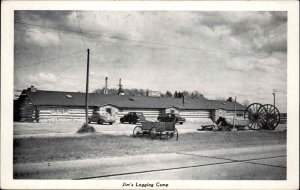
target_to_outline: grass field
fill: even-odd
[[[134,138],[130,136],[118,136],[93,134],[74,137],[57,137],[41,138],[37,137],[31,138],[15,138],[13,144],[13,153],[14,163],[18,163],[39,162],[48,161],[69,160],[104,157],[130,155],[134,155],[171,152],[185,151],[204,150],[240,147],[250,147],[260,145],[265,145],[286,144],[286,131],[241,131],[237,132],[200,132],[181,134],[178,141],[156,140],[152,140],[148,138]]]

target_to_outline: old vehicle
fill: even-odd
[[[166,121],[162,122],[149,122],[151,121],[142,122],[142,125],[140,126],[136,126],[133,131],[133,137],[138,137],[147,135],[151,137],[153,139],[157,139],[155,138],[170,140],[172,139],[177,141],[178,139],[178,132],[175,126],[175,120],[173,117],[172,121],[169,117]]]
[[[106,113],[101,113],[98,111],[93,111],[92,117],[91,115],[88,119],[89,124],[90,123],[93,122],[97,122],[99,124],[109,123],[111,125],[115,122],[115,118],[108,113],[104,112]]]
[[[267,104],[263,105],[259,103],[254,103],[249,105],[246,109],[243,117],[249,121],[247,125],[248,128],[254,130],[264,129],[267,130],[275,130],[275,129],[278,125],[280,121],[280,113],[278,109],[274,106],[270,104]]]
[[[280,113],[278,109],[274,106],[270,104],[267,104],[263,105],[259,103],[255,103],[251,104],[245,109],[244,114],[244,119],[242,120],[224,118],[220,117],[216,122],[216,124],[212,124],[202,125],[202,129],[207,129],[211,130],[216,129],[214,130],[230,131],[233,129],[233,125],[237,130],[243,129],[258,130],[264,129],[262,130],[275,130],[275,129],[278,125],[280,121]]]
[[[120,118],[120,122],[123,123],[128,122],[130,125],[131,123],[135,124],[139,122],[147,121],[146,120],[143,114],[144,113],[136,112],[129,112],[129,113]]]
[[[175,119],[175,122],[181,124],[181,125],[185,122],[185,118],[180,116],[179,114],[167,113],[168,114],[163,114],[158,116],[157,119],[158,121],[162,121]]]

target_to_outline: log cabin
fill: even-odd
[[[234,111],[234,102],[230,101],[210,100],[203,98],[194,99],[190,98],[154,97],[135,96],[123,95],[99,94],[97,93],[89,93],[89,109],[88,114],[91,115],[94,109],[98,109],[101,112],[107,112],[116,118],[116,121],[119,122],[119,118],[128,113],[129,112],[142,112],[147,120],[155,121],[159,114],[168,113],[177,113],[186,118],[186,122],[214,122],[220,117],[233,117]],[[30,88],[23,90],[15,104],[14,113],[16,120],[26,122],[83,122],[85,119],[85,93],[75,92],[51,91],[39,90],[31,86]],[[236,105],[236,117],[243,117],[245,107],[237,102]]]

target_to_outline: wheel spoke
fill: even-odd
[[[280,118],[280,113],[276,107],[270,104],[267,104],[263,106],[266,110],[267,111],[266,115],[266,119],[265,128],[267,129],[274,130],[277,126],[279,124]]]

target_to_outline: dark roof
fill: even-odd
[[[179,98],[174,98],[166,97],[162,98],[156,97],[132,96],[126,95],[117,95],[105,94],[89,93],[89,106],[99,106],[109,104],[114,105],[120,108],[152,108],[159,109],[157,108],[176,107],[182,109],[216,109],[220,108],[228,110],[234,110],[234,103],[229,101],[209,100],[203,98],[195,99],[185,98],[183,105],[183,99]],[[50,106],[85,106],[85,93],[75,92],[49,91],[37,90],[36,92],[32,92],[29,90],[24,90],[22,94],[26,94],[30,99],[34,105],[41,106],[41,105]],[[236,107],[237,110],[243,110],[246,108],[237,102]]]

